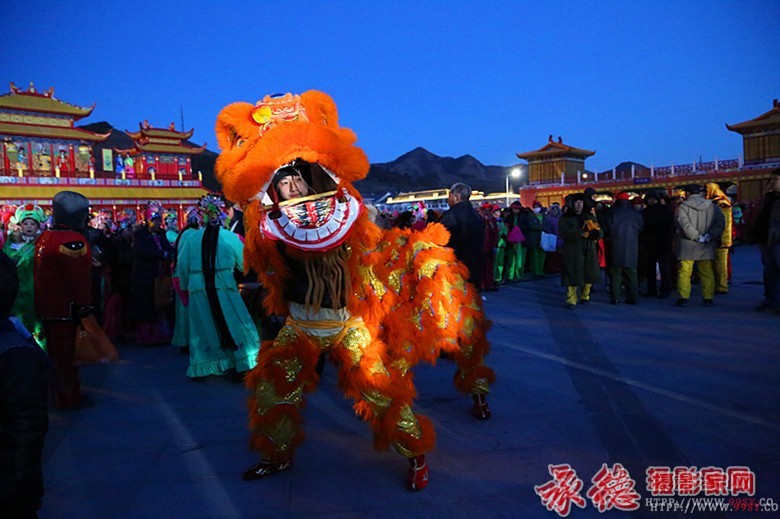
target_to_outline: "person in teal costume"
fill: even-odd
[[[177,287],[175,301],[175,321],[174,332],[171,344],[179,347],[183,353],[188,353],[190,339],[189,326],[189,308],[188,295],[183,293],[180,286],[180,280],[174,276],[174,286]],[[185,241],[194,234],[199,228],[199,213],[197,207],[193,206],[187,209],[187,226],[170,242],[173,244],[175,253],[174,260],[174,273],[177,262],[179,251],[183,250]]]
[[[20,229],[10,236],[3,246],[3,250],[12,260],[16,266],[19,279],[19,290],[10,314],[16,316],[33,336],[40,346],[45,350],[45,341],[42,323],[36,316],[34,298],[33,271],[35,248],[35,241],[41,232],[41,225],[47,219],[41,207],[35,204],[24,204],[17,208],[14,217]]]
[[[204,228],[189,234],[180,246],[177,258],[176,274],[179,278],[181,290],[188,293],[189,302],[188,317],[190,362],[186,375],[191,378],[225,374],[233,370],[237,373],[246,372],[255,366],[260,344],[259,334],[240,295],[234,276],[234,270],[243,271],[243,244],[238,236],[223,228],[226,216],[224,202],[217,195],[206,195],[201,199],[200,207]]]

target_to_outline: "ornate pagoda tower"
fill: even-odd
[[[765,113],[753,119],[731,125],[726,124],[726,128],[743,136],[743,153],[745,166],[780,163],[780,102],[774,98],[772,109]]]
[[[149,125],[148,120],[139,124],[139,131],[135,132],[125,131],[133,140],[134,147],[127,149],[113,149],[123,159],[126,178],[179,180],[190,179],[192,174],[191,156],[202,153],[206,148],[205,142],[201,147],[192,146],[186,142],[193,134],[193,129],[187,132],[180,132],[175,129],[175,124],[171,123],[167,129],[155,128]]]
[[[0,176],[22,178],[44,178],[48,177],[87,178],[94,174],[94,164],[91,145],[107,140],[108,136],[74,127],[74,123],[92,113],[94,106],[86,108],[60,101],[55,97],[53,88],[39,93],[31,82],[27,90],[19,89],[11,82],[10,93],[0,96],[0,138],[2,145],[0,152]]]
[[[11,82],[11,92],[0,96],[0,206],[12,206],[32,202],[46,208],[51,206],[51,199],[58,191],[69,190],[80,192],[90,200],[93,211],[132,212],[140,220],[143,207],[151,200],[159,202],[167,209],[179,211],[179,221],[183,223],[183,207],[196,204],[205,191],[199,178],[193,178],[190,156],[204,151],[205,147],[195,147],[184,142],[193,132],[176,132],[172,124],[169,129],[156,129],[142,123],[141,131],[127,135],[121,132],[98,133],[74,126],[75,122],[92,114],[94,106],[86,108],[63,102],[55,97],[53,88],[39,93],[32,83],[26,90],[18,88]],[[133,142],[135,146],[124,151],[121,169],[111,149],[113,133],[120,133],[126,143]],[[133,161],[138,164],[133,175],[127,175],[125,164],[132,166]]]
[[[549,135],[547,144],[538,150],[522,153],[516,153],[517,157],[528,161],[528,176],[529,184],[561,183],[577,183],[580,177],[585,171],[585,159],[595,154],[596,152],[578,148],[564,144],[560,136],[555,143],[552,135]]]

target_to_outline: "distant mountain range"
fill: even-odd
[[[457,158],[437,156],[424,148],[418,147],[390,162],[372,164],[368,176],[355,184],[364,196],[381,195],[389,191],[394,193],[416,191],[448,187],[457,182],[464,182],[470,185],[472,189],[490,192],[503,191],[505,187],[505,180],[512,168],[501,166],[486,166],[471,155],[464,155]]]
[[[505,180],[512,168],[500,166],[486,166],[471,155],[464,155],[457,158],[437,156],[424,148],[418,147],[402,155],[391,162],[372,164],[368,176],[355,185],[365,197],[381,196],[388,192],[395,193],[426,190],[452,186],[456,182],[464,182],[470,185],[473,189],[488,192],[497,192],[505,190]],[[133,140],[123,131],[118,130],[106,121],[79,126],[90,131],[102,134],[110,133],[110,137],[103,143],[97,143],[94,147],[95,156],[100,158],[103,148],[127,149],[133,147]],[[221,187],[214,175],[214,166],[218,154],[207,149],[201,154],[192,156],[192,172],[202,171],[204,186],[209,190],[220,191]],[[201,145],[187,141],[194,146]]]

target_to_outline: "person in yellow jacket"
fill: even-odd
[[[712,200],[718,206],[724,217],[725,223],[725,228],[716,246],[715,251],[714,269],[715,271],[715,294],[728,294],[729,268],[729,253],[730,249],[733,244],[733,238],[732,229],[733,225],[732,212],[732,204],[730,200],[716,183],[710,183],[706,185],[706,198]]]

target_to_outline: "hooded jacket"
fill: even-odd
[[[675,217],[677,228],[677,238],[678,242],[677,253],[677,260],[714,260],[714,248],[725,227],[725,220],[722,213],[712,200],[705,199],[701,194],[691,194],[677,209]],[[711,240],[703,243],[698,240],[707,233]]]
[[[729,199],[716,183],[709,183],[706,187],[706,198],[712,200],[718,206],[724,217],[724,230],[720,238],[718,248],[730,248],[733,244],[732,234],[733,230],[732,204]]]

